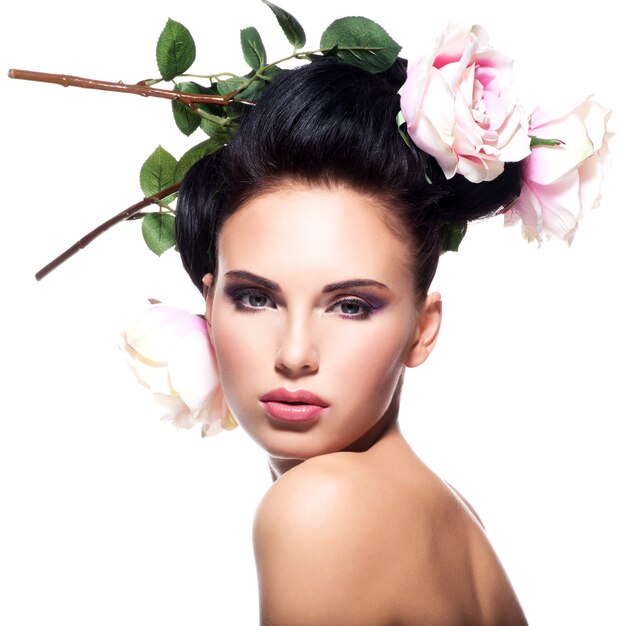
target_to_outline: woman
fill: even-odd
[[[5,293],[20,294],[19,306],[5,308],[4,362],[11,368],[7,388],[14,400],[2,425],[3,498],[8,515],[3,519],[4,622],[16,624],[44,623],[61,614],[65,623],[254,624],[254,571],[248,576],[247,527],[258,491],[267,488],[263,462],[239,431],[208,442],[161,428],[136,393],[135,382],[124,376],[112,339],[127,321],[129,302],[155,297],[200,311],[200,300],[180,277],[176,255],[157,260],[135,245],[138,223],[127,224],[43,283],[33,282],[32,273],[87,229],[137,197],[135,168],[157,141],[182,154],[162,107],[153,102],[74,92],[8,83],[3,135],[12,152],[6,175],[5,229],[14,234],[4,246]],[[623,513],[619,497],[624,466],[618,427],[622,370],[614,366],[624,349],[623,306],[612,268],[623,267],[623,210],[605,194],[603,209],[584,225],[573,248],[527,246],[495,219],[472,227],[459,254],[443,256],[437,281],[446,302],[445,331],[427,368],[407,371],[401,427],[422,458],[472,497],[513,579],[531,623],[560,624],[616,623],[622,615]],[[612,46],[621,34],[619,20],[605,20],[612,7],[605,2],[563,26],[559,6],[530,1],[516,15],[515,29],[500,14],[501,3],[486,2],[467,11],[467,3],[432,4],[424,21],[404,20],[405,3],[366,3],[341,4],[338,14],[362,13],[386,24],[401,43],[421,51],[450,16],[487,24],[495,39],[517,58],[516,75],[529,102],[543,102],[546,94],[564,102],[593,88],[604,101],[618,103],[622,85],[605,77],[620,75]],[[151,76],[154,38],[173,5],[158,2],[150,15],[127,3],[91,7],[89,16],[78,15],[73,3],[13,5],[6,42],[11,65],[129,80]],[[237,67],[239,54],[226,60],[242,22],[240,11],[220,15],[220,27],[203,38],[209,66]],[[177,2],[175,16],[186,24],[210,24],[210,15],[199,16],[197,2]],[[45,146],[48,158],[33,181],[33,145]],[[25,211],[43,204],[36,227],[25,232]],[[320,10],[299,7],[298,16],[310,23]],[[532,37],[548,24],[562,24],[548,37]],[[320,30],[332,16],[325,13],[318,24]]]
[[[436,344],[442,309],[439,293],[427,294],[449,226],[492,213],[511,202],[520,191],[520,166],[512,162],[494,181],[474,184],[459,175],[448,181],[433,158],[405,142],[397,130],[398,90],[406,78],[405,64],[399,61],[384,74],[372,74],[332,59],[284,73],[269,86],[256,106],[247,114],[235,139],[225,149],[197,164],[184,180],[178,205],[177,238],[184,265],[206,298],[206,317],[225,398],[237,421],[267,453],[274,483],[258,509],[254,531],[262,623],[270,626],[317,624],[392,625],[525,624],[524,614],[472,507],[419,459],[399,431],[398,414],[404,369],[422,364]]]

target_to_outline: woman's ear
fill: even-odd
[[[203,276],[202,281],[203,285],[203,297],[206,299],[209,293],[209,290],[212,284],[213,278],[213,274],[211,273],[207,273]]]
[[[435,346],[441,324],[442,314],[442,306],[441,295],[437,291],[427,296],[422,309],[416,331],[413,343],[405,361],[406,367],[415,367],[422,364]]]
[[[205,300],[205,316],[207,324],[210,336],[211,334],[211,318],[213,299],[213,292],[211,288],[213,281],[213,274],[208,273],[203,276],[202,280],[203,284],[203,296]]]

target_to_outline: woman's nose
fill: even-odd
[[[316,372],[319,367],[319,350],[313,335],[312,320],[308,319],[303,315],[292,315],[286,319],[280,335],[280,345],[276,354],[275,365],[278,370],[290,376],[304,375]]]

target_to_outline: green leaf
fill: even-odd
[[[212,103],[198,103],[197,107],[206,113],[218,116],[226,116],[225,112],[226,106]],[[206,95],[222,95],[217,88],[218,83],[213,83],[209,86],[205,86],[194,83],[200,87],[201,91],[200,93]]]
[[[279,74],[284,71],[283,70],[277,66],[273,65],[269,65],[263,72],[263,76],[270,79],[274,79]]]
[[[229,143],[236,131],[236,128],[229,119],[227,124],[223,124],[216,120],[203,118],[200,125],[201,129],[214,141],[218,143],[222,146]]]
[[[145,241],[149,248],[160,257],[166,250],[176,245],[175,223],[175,219],[171,214],[163,213],[153,212],[145,215],[142,222],[142,233]]]
[[[394,41],[382,27],[375,22],[365,17],[344,17],[334,21],[322,34],[320,46],[323,51],[331,51],[345,62],[355,65],[372,73],[382,72],[387,69],[393,64],[402,48]]]
[[[457,223],[448,223],[443,226],[443,232],[444,238],[443,251],[458,251],[461,242],[467,231],[467,222],[459,224]]]
[[[177,163],[176,159],[168,152],[159,145],[156,150],[151,154],[141,167],[140,174],[140,185],[145,197],[149,197],[175,183],[174,176]]]
[[[249,27],[241,30],[241,45],[245,61],[254,71],[267,64],[267,58],[265,49],[259,33],[255,27]]]
[[[219,95],[226,95],[241,88],[244,85],[248,83],[251,77],[249,76],[243,76],[241,77],[234,77],[219,81],[215,85]]]
[[[263,80],[254,80],[246,89],[236,96],[236,99],[245,100],[253,102],[257,101],[264,90],[268,83]]]
[[[328,53],[324,54],[311,53],[311,54],[302,55],[302,58],[306,58],[308,61],[313,62],[324,60],[325,57],[328,56]]]
[[[265,81],[260,79],[254,81],[249,85],[242,91],[235,96],[234,100],[245,100],[254,102],[258,99],[268,83]]]
[[[177,182],[181,180],[185,174],[194,164],[207,155],[215,153],[222,148],[224,144],[218,140],[210,138],[193,147],[184,154],[178,162],[175,172],[174,181]]]
[[[249,106],[237,101],[236,99],[232,99],[229,103],[224,109],[226,116],[232,120],[236,120],[240,118],[248,109],[249,111]]]
[[[168,18],[166,25],[161,33],[157,43],[156,54],[157,63],[161,77],[165,80],[170,80],[183,73],[191,66],[195,59],[196,53],[195,43],[188,29],[178,22]]]
[[[262,0],[274,13],[284,33],[288,40],[295,48],[300,49],[306,44],[306,36],[302,27],[293,15],[267,0]]]
[[[219,95],[226,95],[238,90],[247,85],[246,87],[235,96],[236,99],[254,101],[256,101],[268,83],[262,79],[253,80],[250,84],[250,79],[255,75],[254,71],[245,76],[231,78],[217,82],[216,85]],[[265,74],[271,76],[276,75],[276,71],[270,71]]]
[[[180,131],[187,136],[191,135],[200,125],[200,116],[187,105],[173,99],[172,104],[172,110],[175,122]],[[176,85],[174,90],[178,92],[196,94],[202,94],[203,90],[201,86],[193,82],[181,82]]]

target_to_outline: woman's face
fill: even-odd
[[[389,407],[405,365],[416,365],[426,357],[419,351],[423,330],[412,292],[412,277],[407,244],[389,229],[373,199],[342,187],[319,188],[293,184],[257,197],[236,211],[225,223],[219,235],[218,273],[213,292],[207,300],[207,318],[225,396],[234,416],[251,437],[274,458],[303,459],[347,448],[375,426]],[[320,410],[260,399],[280,387],[289,391],[305,390],[314,393],[326,407]]]

